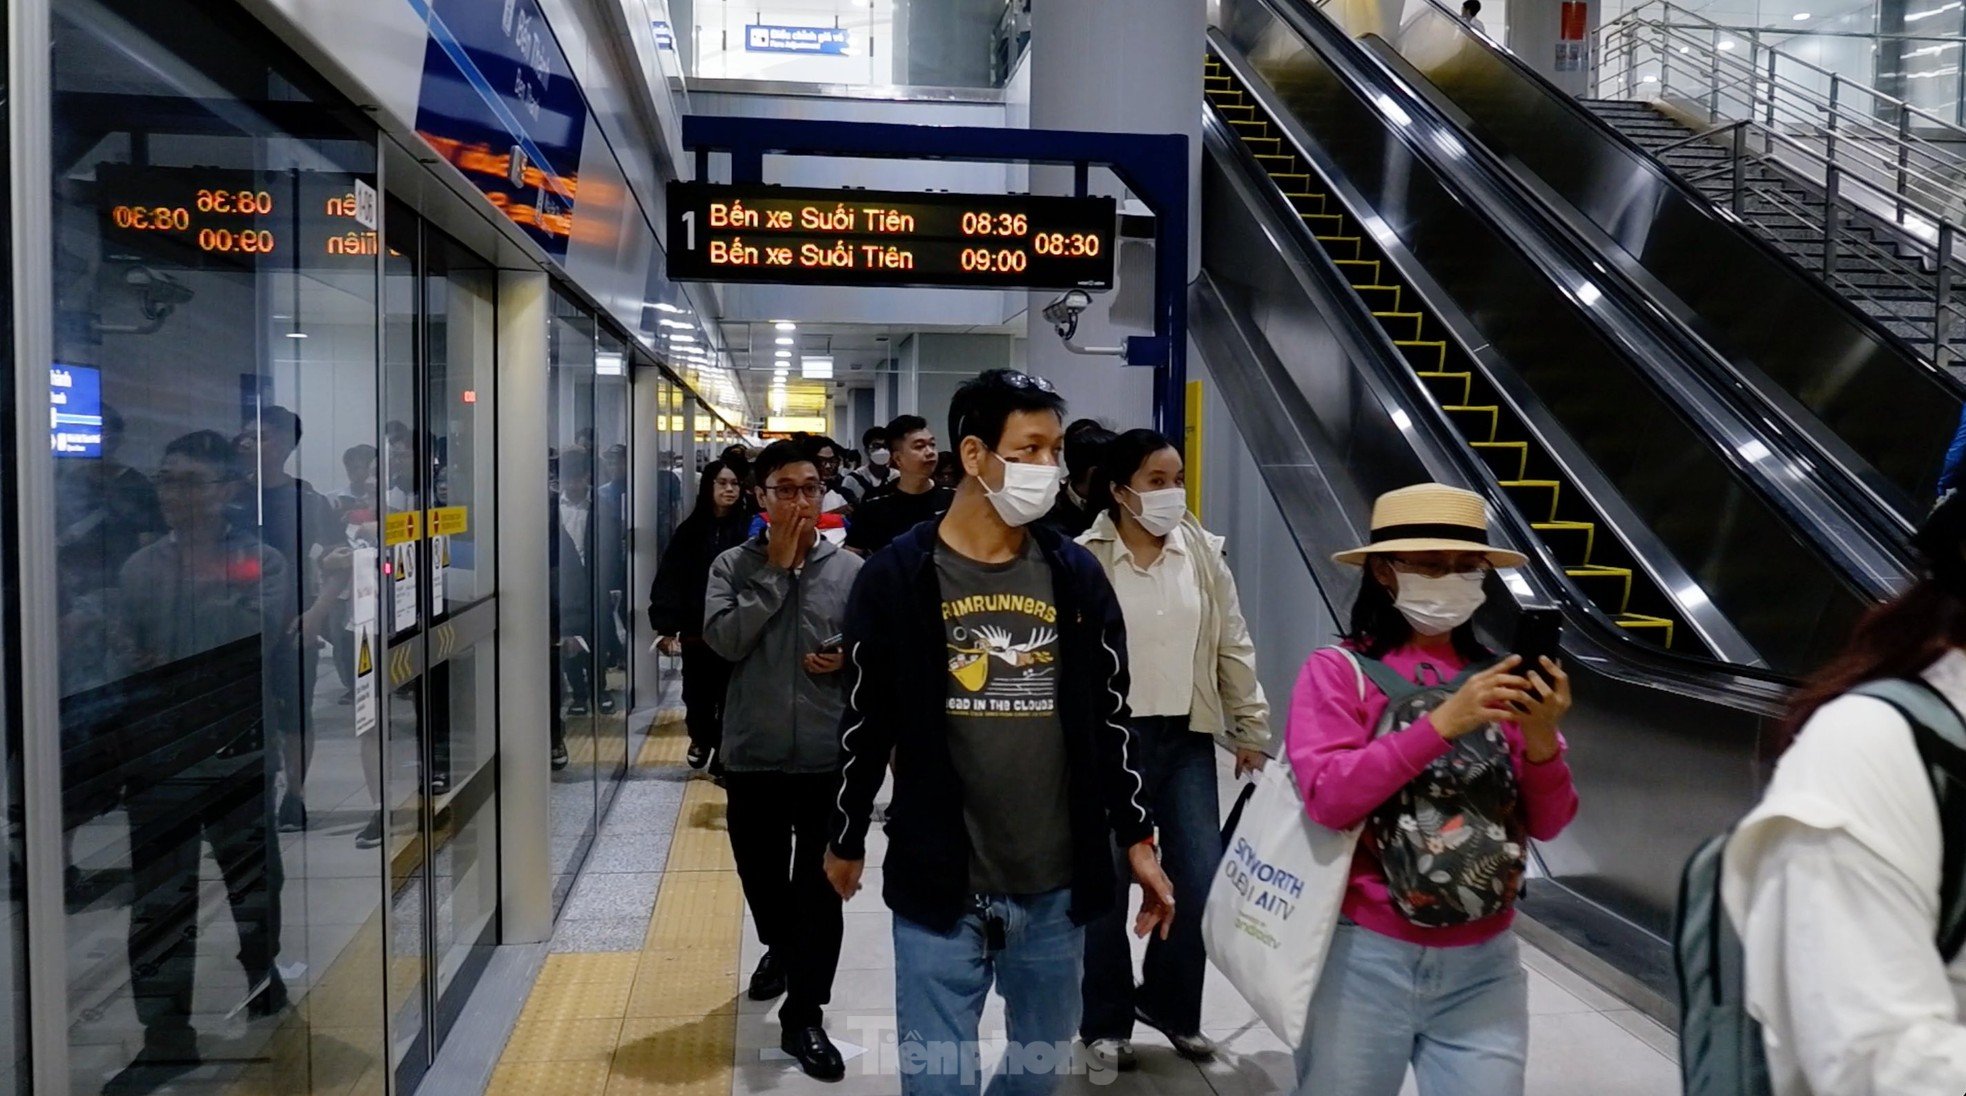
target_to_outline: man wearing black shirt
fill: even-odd
[[[954,491],[936,485],[933,478],[938,455],[936,438],[925,419],[914,415],[900,415],[886,427],[892,465],[898,476],[891,485],[857,507],[851,519],[845,547],[865,557],[879,551],[904,532],[947,511],[953,499]]]

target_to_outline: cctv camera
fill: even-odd
[[[1068,329],[1075,329],[1078,318],[1091,304],[1091,296],[1083,290],[1074,289],[1068,291],[1045,306],[1042,312],[1044,319],[1058,328],[1062,337],[1069,337]]]
[[[194,291],[163,272],[139,264],[125,273],[125,283],[137,290],[143,302],[147,313],[154,309],[168,309],[176,305],[190,302],[195,296]]]

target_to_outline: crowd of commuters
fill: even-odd
[[[1005,999],[1009,1053],[989,1087],[992,1094],[1046,1093],[1068,1069],[1135,1070],[1135,1025],[1159,1029],[1179,1055],[1204,1062],[1217,1052],[1202,1030],[1203,906],[1223,853],[1217,764],[1243,777],[1284,753],[1312,821],[1338,829],[1365,825],[1298,1065],[1302,1092],[1395,1096],[1410,1065],[1425,1092],[1519,1093],[1527,1054],[1527,991],[1510,926],[1529,839],[1554,837],[1578,810],[1557,724],[1571,702],[1568,677],[1554,660],[1531,667],[1483,648],[1471,626],[1491,571],[1522,560],[1489,544],[1480,496],[1431,484],[1389,494],[1374,510],[1372,543],[1340,558],[1364,571],[1343,645],[1309,655],[1277,737],[1223,543],[1190,512],[1180,448],[1151,429],[1114,432],[1089,419],[1066,424],[1064,402],[1045,379],[998,369],[964,384],[948,408],[946,451],[926,418],[907,414],[861,438],[864,463],[843,475],[837,444],[799,437],[707,464],[697,510],[661,564],[649,611],[664,650],[684,654],[692,765],[714,753],[729,791],[731,845],[765,951],[747,989],[756,1000],[781,996],[782,1048],[815,1078],[845,1074],[823,1019],[839,954],[843,905],[859,892],[877,797],[889,788],[882,895],[891,910],[904,1093],[977,1092],[982,1006],[992,988]],[[1455,809],[1458,794],[1487,808],[1481,834],[1454,836],[1447,883],[1413,873],[1407,835],[1421,814]],[[1138,973],[1126,935],[1134,884],[1141,892],[1131,930],[1150,939]],[[836,496],[845,539],[836,549],[821,532]]]

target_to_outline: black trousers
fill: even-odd
[[[723,713],[733,666],[698,641],[685,641],[682,653],[682,697],[686,711],[686,726],[692,744],[707,749],[721,749]]]
[[[212,758],[170,777],[131,791],[124,800],[129,825],[133,896],[127,946],[135,1008],[150,1046],[186,1055],[196,1048],[191,1021],[195,975],[199,878],[203,846],[209,844],[225,885],[240,944],[238,958],[250,987],[268,977],[280,947],[282,867],[270,796],[270,772],[264,751],[254,750],[230,759]]]
[[[727,773],[729,835],[745,897],[767,949],[777,953],[786,967],[788,991],[779,1017],[787,1030],[820,1025],[830,995],[840,956],[843,928],[843,903],[824,874],[824,859],[839,780],[835,774],[737,773]]]

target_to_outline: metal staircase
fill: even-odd
[[[1599,30],[1598,98],[1584,100],[1591,110],[1806,269],[1814,273],[1930,361],[1962,370],[1966,355],[1966,128],[1765,44],[1760,39],[1661,1],[1632,10]]]

